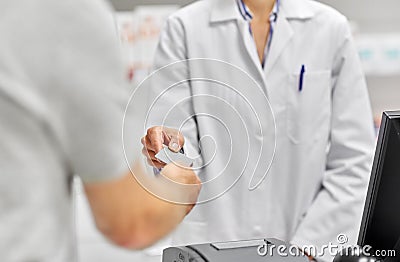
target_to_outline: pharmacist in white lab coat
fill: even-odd
[[[245,173],[237,183],[220,197],[198,205],[173,236],[173,244],[180,244],[247,239],[262,237],[274,237],[288,241],[298,246],[315,245],[320,248],[330,242],[337,244],[337,236],[344,233],[348,244],[356,242],[369,177],[374,145],[374,134],[369,99],[364,78],[346,18],[333,9],[320,3],[307,0],[241,0],[206,0],[197,2],[180,10],[169,18],[160,39],[160,43],[155,58],[157,68],[181,60],[196,58],[209,58],[228,62],[246,71],[262,88],[270,103],[276,121],[276,149],[273,163],[267,176],[256,190],[248,190],[250,172]],[[204,96],[204,90],[193,82],[173,88],[173,93],[157,101],[152,109],[150,120],[151,125],[165,125],[165,116],[169,109],[179,107],[182,117],[175,115],[174,119],[179,122],[173,128],[180,128],[185,138],[185,154],[193,154],[191,150],[201,148],[201,156],[211,155],[216,146],[199,140],[212,132],[216,144],[223,138],[214,130],[219,130],[218,125],[214,119],[199,116],[200,111],[207,110],[223,117],[224,110],[219,103],[203,103],[194,101],[199,92]],[[201,169],[200,176],[205,182],[218,173],[233,145],[247,147],[248,142],[255,146],[260,136],[253,123],[247,122],[250,140],[233,135],[231,145],[220,143],[211,164]],[[155,161],[154,155],[163,139],[154,129],[144,141],[155,166],[161,167],[162,163]],[[240,108],[236,97],[226,89],[209,88],[209,92]],[[187,74],[170,73],[166,82],[176,82],[185,79],[195,71],[208,71],[207,67],[191,68],[190,63]],[[221,176],[227,179],[239,171],[234,161],[241,161],[234,149],[230,156],[235,160],[226,166]],[[155,95],[160,94],[162,88],[154,84],[150,90]],[[264,132],[267,142],[272,127],[265,126]],[[188,103],[176,104],[183,97],[193,97]],[[329,259],[330,255],[326,252],[317,258]],[[209,192],[204,184],[202,194]],[[185,117],[198,114],[187,121]],[[248,99],[256,102],[255,96]],[[225,120],[229,125],[229,114]],[[247,87],[242,85],[243,93]],[[262,158],[261,162],[270,160]]]

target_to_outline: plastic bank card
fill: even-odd
[[[172,163],[174,163],[189,167],[191,167],[192,166],[194,161],[190,158],[183,154],[179,152],[177,153],[170,150],[169,149],[167,146],[164,146],[164,147],[160,152],[155,155],[156,158],[163,162],[167,164]]]

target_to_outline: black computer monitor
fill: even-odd
[[[369,245],[375,250],[391,250],[400,248],[400,111],[394,112],[384,112],[382,119],[376,151],[364,211],[363,217],[358,240],[358,245],[363,246]],[[400,256],[397,251],[396,257]]]

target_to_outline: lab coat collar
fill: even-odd
[[[288,19],[307,19],[311,18],[316,14],[309,0],[281,0],[281,9],[280,14]],[[210,22],[220,22],[239,19],[243,19],[241,16],[237,6],[236,0],[207,0],[209,1],[213,1],[213,4],[210,18]]]

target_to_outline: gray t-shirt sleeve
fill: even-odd
[[[0,261],[74,261],[74,237],[72,233],[70,175],[79,174],[85,183],[105,181],[120,177],[128,171],[128,162],[133,162],[140,149],[140,140],[135,134],[137,121],[131,120],[141,111],[135,108],[128,117],[131,124],[125,128],[129,140],[125,147],[128,157],[125,162],[122,144],[122,120],[130,92],[125,76],[112,14],[103,0],[70,0],[66,1],[44,0],[13,0],[0,2],[0,183]]]
[[[63,35],[57,46],[59,55],[55,65],[59,67],[55,70],[61,80],[62,91],[58,100],[59,116],[62,120],[64,133],[62,135],[68,162],[73,172],[81,176],[84,182],[93,182],[111,179],[125,174],[128,170],[128,163],[132,163],[136,154],[140,149],[137,142],[125,147],[126,153],[130,158],[125,160],[122,138],[123,121],[125,109],[129,98],[129,87],[123,64],[114,22],[111,11],[102,4],[89,4],[94,1],[82,1],[81,7],[74,16],[75,21],[68,25],[66,24],[62,31]],[[124,130],[132,134],[132,141],[140,140],[139,136],[135,136],[134,125]]]

